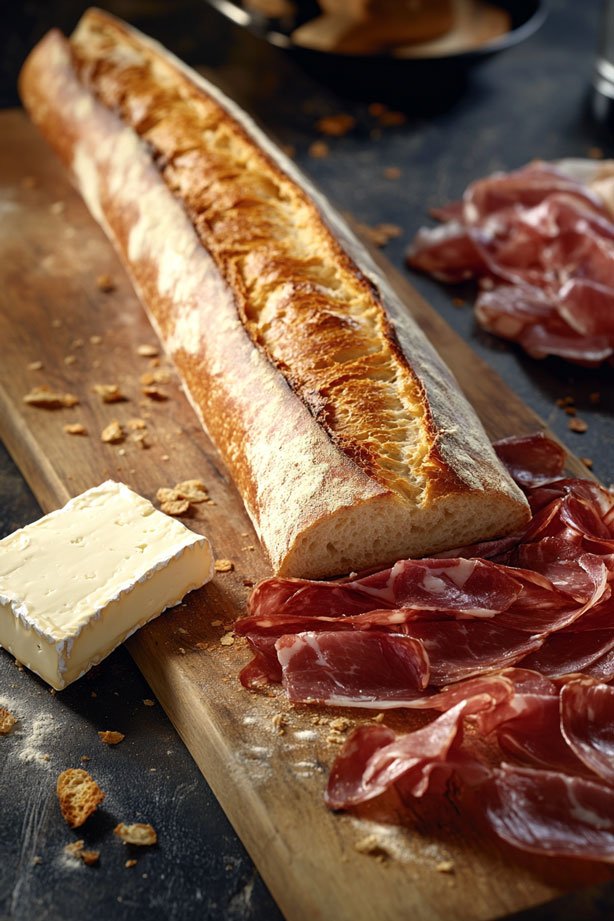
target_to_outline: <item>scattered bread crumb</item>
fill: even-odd
[[[35,855],[32,859],[32,864],[35,865],[39,865],[43,863],[42,857],[38,855]]]
[[[403,112],[397,111],[383,111],[378,117],[379,124],[384,127],[396,127],[405,124],[407,120],[406,116]]]
[[[95,384],[92,389],[95,393],[101,397],[103,403],[110,403],[123,402],[127,400],[117,384]]]
[[[222,620],[218,619],[211,621],[211,625],[214,626],[221,626],[222,624]]]
[[[128,825],[120,823],[114,828],[114,833],[126,844],[130,844],[140,846],[147,846],[154,845],[157,841],[157,833],[151,824],[139,823]]]
[[[102,336],[98,335],[91,335],[89,339],[90,343],[93,345],[97,345],[102,343]]]
[[[147,424],[145,420],[139,417],[128,420],[127,425],[131,430],[147,430]]]
[[[166,384],[170,382],[172,378],[169,370],[165,368],[158,368],[154,370],[145,372],[140,377],[140,383],[145,386],[156,384]]]
[[[151,707],[155,706],[155,702],[153,699],[145,698],[147,699],[143,699],[143,705]]]
[[[42,370],[43,366],[43,365],[42,361],[33,361],[29,363],[28,362],[27,369],[30,371],[35,371]]]
[[[453,306],[458,307],[463,307],[465,305],[465,301],[462,298],[458,297],[454,297],[453,296],[452,301]]]
[[[168,394],[163,391],[156,385],[148,385],[142,387],[142,393],[147,397],[152,400],[156,401],[161,402],[165,401],[169,399]]]
[[[377,857],[381,859],[386,859],[389,855],[375,834],[371,834],[360,839],[354,843],[354,849],[360,853],[370,856]]]
[[[383,247],[392,239],[402,235],[403,229],[397,225],[386,223],[381,223],[372,227],[361,223],[357,225],[361,234],[377,247]]]
[[[91,866],[98,863],[100,856],[100,851],[88,850],[84,849],[84,840],[79,840],[64,846],[64,852],[75,859],[81,859],[86,865]]]
[[[329,744],[343,744],[345,741],[345,737],[341,733],[337,732],[330,732],[326,737],[326,742]]]
[[[17,721],[16,717],[13,716],[8,709],[0,706],[0,735],[7,735],[11,733]]]
[[[137,860],[135,859],[127,859],[124,864],[125,868],[132,868],[137,865]]]
[[[273,728],[277,733],[279,735],[284,735],[285,731],[288,721],[286,715],[282,713],[277,713],[273,715],[271,722]]]
[[[79,827],[94,813],[98,806],[105,799],[105,794],[100,788],[88,772],[82,769],[67,769],[58,776],[56,789],[60,807],[64,819],[71,828]]]
[[[220,645],[225,646],[232,646],[235,642],[235,638],[233,634],[229,632],[223,635],[220,639]]]
[[[386,167],[383,172],[384,178],[392,181],[397,180],[401,177],[402,173],[401,169],[397,167],[391,166],[393,167]]]
[[[55,215],[59,215],[63,213],[65,209],[65,203],[62,201],[59,201],[52,203],[49,209],[51,213]]]
[[[39,181],[37,177],[28,175],[23,178],[21,182],[22,187],[26,189],[34,189],[39,185]]]
[[[332,137],[341,137],[352,131],[356,124],[356,120],[354,116],[344,113],[340,113],[334,115],[326,116],[319,119],[316,123],[316,130],[325,135]]]
[[[373,102],[368,105],[368,113],[372,116],[378,118],[385,112],[387,111],[387,106],[381,103]]]
[[[61,319],[56,318],[52,319],[51,324],[53,328],[60,328],[62,325]]]
[[[85,426],[80,423],[72,423],[63,425],[63,430],[66,434],[78,436],[87,436],[88,432]]]
[[[215,572],[220,573],[226,573],[230,572],[234,570],[234,565],[233,561],[226,559],[216,559],[214,565]]]
[[[568,424],[568,428],[572,431],[578,433],[585,433],[588,429],[588,425],[583,419],[577,418],[571,418]]]
[[[107,730],[105,731],[99,731],[98,733],[100,740],[104,743],[108,745],[116,745],[123,741],[125,736],[122,732],[114,731]]]
[[[309,156],[316,159],[328,158],[330,151],[328,144],[323,141],[314,141],[309,145],[308,152]]]
[[[568,395],[559,398],[555,401],[557,406],[562,408],[573,405],[575,401],[573,396]]]
[[[381,712],[371,718],[371,721],[377,723],[382,723],[384,720],[384,714],[385,713]]]
[[[86,755],[82,755],[80,758],[80,761],[84,763],[86,763],[90,761],[91,760],[91,756]]]
[[[84,345],[84,340],[81,338],[75,338],[71,344],[73,348],[82,348]]]
[[[77,360],[76,356],[72,355],[66,355],[63,360],[65,365],[69,366],[75,364]]]
[[[136,351],[139,356],[144,357],[157,357],[159,354],[159,348],[153,345],[149,344],[144,344],[138,346]]]
[[[178,499],[168,499],[160,503],[160,510],[164,513],[173,516],[179,516],[188,512],[190,507],[190,502],[186,499],[176,498]]]
[[[115,290],[116,285],[112,278],[107,274],[99,274],[96,279],[96,285],[99,290],[104,293],[109,293]]]
[[[192,504],[198,504],[207,500],[208,496],[208,492],[203,483],[199,480],[194,479],[180,482],[175,485],[174,490],[180,498],[186,499]]]
[[[592,469],[593,465],[593,461],[591,458],[587,457],[580,457],[581,462],[589,469]]]
[[[348,718],[344,717],[339,717],[332,719],[329,723],[330,728],[335,731],[340,733],[347,732],[351,728],[352,724]]]
[[[115,444],[123,442],[125,438],[125,432],[122,425],[120,424],[118,420],[114,420],[104,428],[101,433],[101,440],[105,443]]]
[[[79,404],[79,400],[75,395],[68,393],[61,393],[53,391],[45,386],[37,386],[24,396],[23,400],[26,404],[45,409],[52,409],[69,408]]]
[[[455,872],[455,866],[452,860],[446,860],[438,863],[435,868],[437,872],[450,874]]]
[[[138,447],[144,450],[149,448],[148,436],[147,432],[142,430],[133,431],[130,436],[130,441],[138,445]]]

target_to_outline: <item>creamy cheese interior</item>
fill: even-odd
[[[74,680],[107,655],[130,634],[171,605],[178,604],[187,592],[206,583],[213,574],[213,560],[208,540],[154,508],[152,504],[122,484],[108,481],[71,500],[67,505],[0,541],[0,645],[9,650],[16,658],[58,690]]]

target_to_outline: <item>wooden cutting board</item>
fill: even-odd
[[[329,766],[340,746],[329,721],[339,713],[289,706],[276,690],[255,695],[240,688],[236,674],[249,655],[238,640],[229,646],[220,642],[243,609],[252,583],[270,572],[243,507],[214,448],[203,433],[176,380],[160,386],[169,399],[155,402],[141,393],[140,378],[156,361],[138,354],[139,345],[158,343],[112,250],[51,153],[20,111],[0,113],[0,344],[0,434],[46,512],[75,495],[108,477],[119,479],[151,499],[158,487],[197,477],[208,485],[213,502],[199,506],[187,524],[211,537],[218,558],[233,560],[234,571],[219,574],[208,587],[189,596],[187,603],[149,625],[130,641],[128,648],[207,779],[289,921],[402,921],[476,921],[497,918],[552,898],[572,888],[610,878],[611,870],[580,862],[539,860],[496,844],[444,801],[435,811],[422,811],[412,820],[379,822],[372,808],[357,816],[330,814],[321,801]],[[455,373],[493,438],[533,431],[544,426],[386,262],[377,257],[409,308]],[[24,405],[23,395],[40,384],[78,395],[80,404],[70,409],[47,410]],[[119,445],[103,444],[99,433],[113,418],[125,423],[137,417],[147,422],[147,448],[130,439]],[[129,400],[107,405],[91,389],[98,383],[117,384]],[[356,847],[373,833],[387,856],[361,853]],[[62,427],[69,423],[83,423],[88,436],[67,435]],[[104,293],[96,282],[101,274],[112,278],[115,290]],[[397,729],[414,725],[397,713],[386,720]],[[587,474],[580,462],[570,457],[569,469]],[[352,726],[368,717],[347,710]],[[454,872],[442,872],[442,863],[452,861]]]

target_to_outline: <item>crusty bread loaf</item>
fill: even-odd
[[[113,241],[161,338],[180,371],[193,406],[224,457],[277,573],[314,577],[334,575],[508,533],[528,520],[528,505],[497,460],[478,421],[452,377],[343,222],[237,107],[160,47],[108,15],[90,9],[69,42],[55,30],[43,39],[27,60],[20,79],[22,97],[33,119],[65,162],[91,210]]]

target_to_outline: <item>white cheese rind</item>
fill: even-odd
[[[205,584],[213,575],[213,556],[207,539],[154,508],[152,504],[122,484],[108,481],[69,501],[67,505],[0,541],[0,644],[57,690],[65,687],[102,659],[132,633],[167,608],[179,603],[186,593]]]

